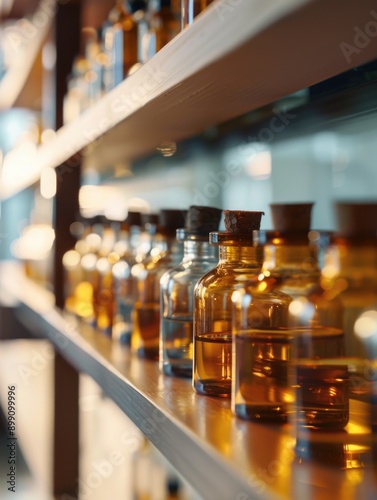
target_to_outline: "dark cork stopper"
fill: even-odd
[[[167,233],[165,234],[170,234],[175,235],[176,230],[180,228],[184,227],[187,210],[169,209],[161,209],[159,216],[159,224],[161,231]]]
[[[224,210],[224,218],[225,228],[227,233],[238,234],[251,234],[252,231],[260,229],[261,219],[265,212],[250,211],[228,210]]]
[[[335,210],[339,234],[343,236],[353,237],[364,237],[377,238],[377,201],[374,202],[337,202],[335,205]]]
[[[275,203],[270,204],[272,223],[275,230],[284,233],[307,233],[310,231],[311,221],[311,214],[313,203]]]
[[[129,226],[141,226],[142,223],[141,218],[141,213],[137,211],[128,211],[128,213],[124,223]]]
[[[186,218],[185,224],[185,228],[188,232],[193,233],[199,235],[207,236],[212,231],[217,231],[219,226],[222,210],[214,207],[202,206],[198,206],[194,205],[189,207]]]

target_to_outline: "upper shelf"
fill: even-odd
[[[36,98],[41,89],[30,89],[31,86],[41,87],[41,50],[51,28],[55,12],[55,6],[41,2],[32,15],[19,19],[8,26],[4,31],[8,33],[7,38],[12,51],[12,57],[10,61],[9,66],[0,81],[0,112],[4,111],[16,105],[20,102],[24,104],[27,100],[31,105],[31,101]],[[29,7],[33,8],[33,2],[30,2]]]
[[[53,141],[40,147],[28,176],[22,176],[12,186],[2,185],[0,193],[1,197],[8,197],[37,180],[42,169],[49,166],[55,167],[66,163],[67,172],[82,160],[84,167],[100,170],[111,169],[117,163],[142,157],[149,154],[165,141],[177,141],[194,136],[209,127],[221,123],[372,60],[377,57],[377,38],[372,34],[376,21],[375,0],[361,2],[333,0],[232,0],[215,0],[195,21],[136,72],[83,113],[79,119],[61,128]]]
[[[204,499],[269,500],[300,500],[305,497],[314,500],[351,500],[376,498],[377,485],[373,470],[368,468],[343,470],[336,465],[339,443],[335,443],[333,464],[326,467],[305,460],[294,459],[293,447],[294,441],[287,426],[265,425],[244,421],[233,416],[229,407],[229,401],[197,395],[193,390],[189,380],[164,376],[160,373],[156,362],[140,360],[123,347],[93,329],[79,325],[55,309],[53,295],[26,279],[18,267],[8,263],[1,266],[0,286],[14,302],[16,314],[35,333],[48,339],[76,369],[92,377],[190,483]],[[332,455],[328,453],[327,459],[332,461]]]

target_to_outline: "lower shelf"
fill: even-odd
[[[228,401],[200,396],[194,392],[188,380],[167,377],[161,374],[156,363],[140,360],[130,354],[128,350],[90,328],[66,317],[54,307],[52,295],[28,280],[17,270],[4,264],[1,268],[1,286],[18,301],[14,312],[30,330],[47,338],[76,369],[94,379],[102,389],[130,418],[203,498],[224,500],[277,499],[307,498],[316,499],[372,499],[377,497],[377,475],[372,468],[349,468],[345,470],[329,458],[326,467],[313,461],[297,460],[294,455],[293,448],[294,443],[288,426],[263,425],[240,420],[232,415]]]

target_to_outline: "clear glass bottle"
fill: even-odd
[[[140,239],[141,221],[141,213],[136,211],[129,211],[125,220],[121,225],[119,241],[114,245],[114,252],[119,256],[119,260],[114,263],[111,270],[112,276],[112,282],[115,304],[114,315],[112,329],[112,339],[124,345],[130,346],[133,325],[132,318],[134,302],[134,280],[131,271],[132,267],[135,263],[136,254]]]
[[[213,207],[199,206],[190,206],[187,216],[185,228],[177,230],[177,240],[183,242],[184,248],[184,254],[182,262],[176,267],[166,272],[160,280],[161,300],[160,354],[159,358],[161,371],[165,374],[192,378],[193,320],[193,308],[194,288],[197,282],[202,276],[215,267],[218,262],[218,248],[209,245],[209,232],[218,230],[222,210]]]
[[[259,227],[263,212],[237,211],[224,210],[224,216],[226,232],[211,232],[209,239],[211,244],[219,247],[219,261],[216,267],[203,276],[198,282],[194,291],[194,315],[193,386],[194,390],[201,394],[230,398],[231,392],[232,364],[232,293],[260,272],[262,262],[260,249],[253,247],[252,232]]]
[[[214,0],[181,0],[182,24],[182,29],[189,25],[194,21],[195,17],[207,7]]]
[[[286,422],[294,398],[292,387],[300,376],[306,378],[301,391],[295,393],[302,403],[298,411],[299,417],[312,426],[344,427],[348,420],[348,403],[345,380],[340,382],[339,369],[328,364],[324,367],[314,366],[314,360],[301,366],[300,359],[311,360],[337,358],[343,354],[344,335],[341,326],[342,311],[341,302],[320,286],[320,273],[315,232],[309,233],[312,204],[272,204],[271,209],[275,231],[256,231],[254,235],[257,244],[263,247],[264,263],[257,283],[250,284],[234,300],[236,310],[234,325],[235,340],[234,347],[234,384],[232,394],[232,409],[237,416],[250,419]],[[331,398],[330,391],[336,391],[339,405],[325,405]],[[260,312],[260,325],[254,319],[256,310]],[[278,305],[284,313],[279,322]],[[294,363],[294,373],[290,374],[291,363]],[[325,380],[333,377],[333,381],[326,384]],[[334,382],[338,373],[339,383]],[[275,320],[268,323],[268,317]],[[265,304],[272,304],[266,309]]]
[[[156,242],[149,255],[141,262],[134,265],[131,272],[135,279],[135,286],[134,327],[131,338],[131,349],[141,357],[153,360],[159,360],[160,316],[160,280],[165,271],[178,265],[183,256],[183,243],[176,240],[176,230],[184,225],[186,210],[164,209],[160,211],[158,232],[164,238]]]

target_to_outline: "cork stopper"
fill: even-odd
[[[271,214],[273,226],[275,230],[284,233],[307,233],[310,231],[311,221],[311,214],[313,203],[276,203],[270,204]]]
[[[362,237],[377,238],[377,201],[374,202],[337,202],[335,205],[335,211],[339,233],[341,236],[352,237]]]
[[[264,215],[264,212],[250,211],[228,210],[224,210],[224,218],[225,228],[227,233],[238,234],[249,234],[251,235],[254,230],[258,230],[260,227],[262,215]]]
[[[161,231],[167,234],[175,235],[176,229],[183,227],[185,223],[185,218],[188,210],[172,209],[161,209],[159,216],[159,224]]]
[[[125,221],[124,221],[126,225],[131,226],[141,226],[141,213],[136,211],[128,211],[127,217],[126,217]]]
[[[212,231],[217,231],[219,226],[222,210],[214,207],[202,206],[198,206],[194,205],[190,206],[186,216],[185,228],[188,232],[208,237],[208,234]]]

